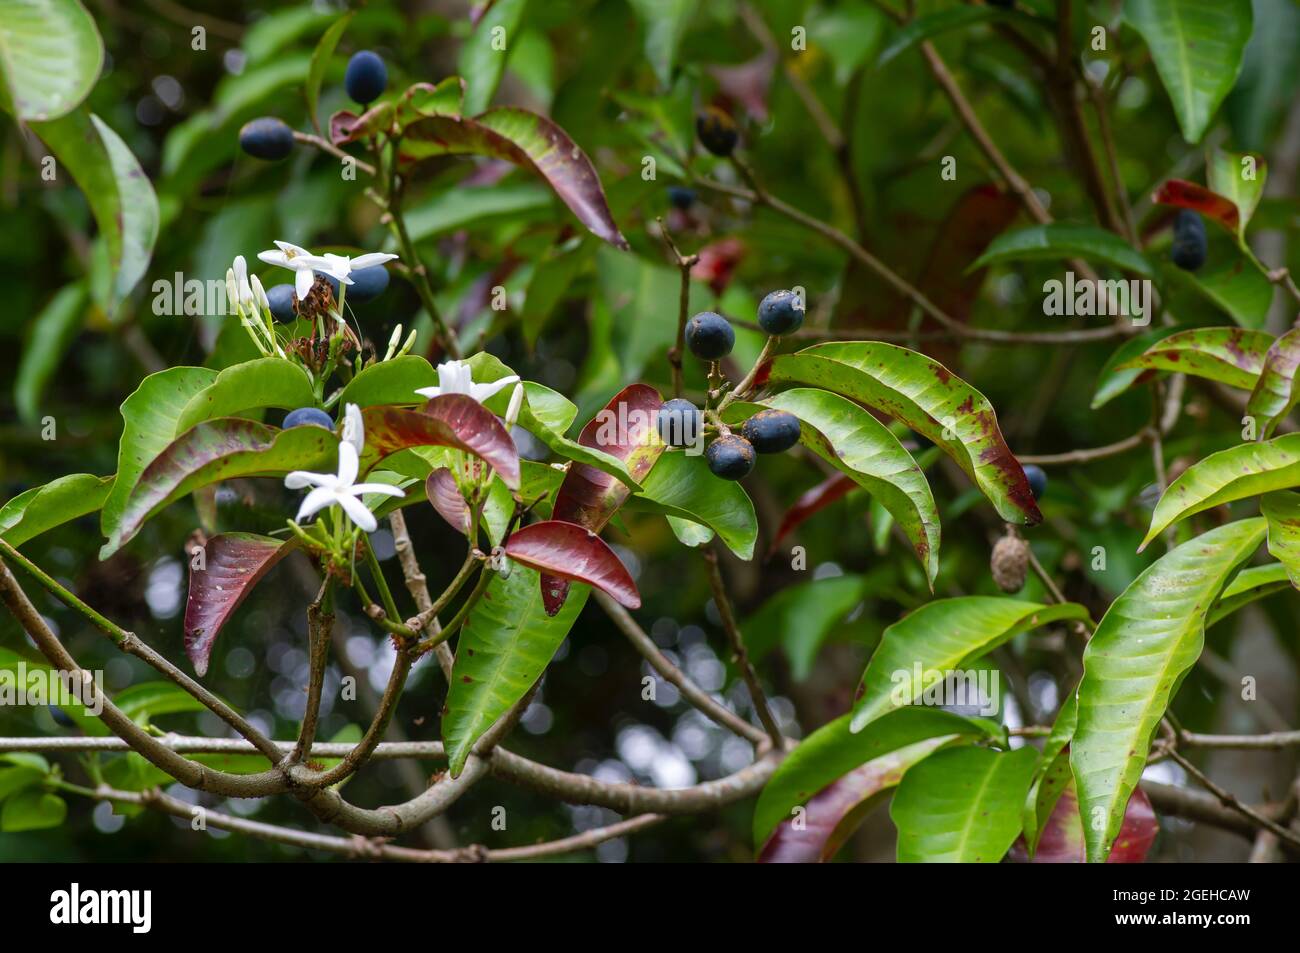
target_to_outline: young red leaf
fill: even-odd
[[[817,512],[842,498],[859,486],[854,480],[846,475],[837,473],[803,493],[786,512],[769,547],[768,556],[770,557],[785,537]]]
[[[1239,209],[1233,201],[1203,186],[1184,180],[1173,179],[1167,181],[1160,186],[1155,196],[1156,203],[1194,210],[1218,223],[1233,235],[1237,235],[1240,222]]]
[[[665,449],[658,435],[656,421],[663,400],[655,389],[643,384],[633,384],[621,391],[583,429],[578,439],[578,444],[601,450],[621,460],[634,480],[641,482]],[[631,493],[630,489],[615,477],[588,465],[574,462],[556,494],[552,518],[581,526],[598,534]],[[548,614],[554,615],[563,604],[568,588],[567,580],[542,574],[543,596]]]
[[[441,467],[430,473],[426,480],[426,496],[435,509],[444,520],[456,530],[466,535],[470,533],[470,512],[449,468]]]
[[[261,579],[296,546],[296,539],[285,540],[245,533],[230,533],[211,537],[204,548],[203,569],[191,568],[184,620],[184,638],[186,653],[200,677],[205,676],[216,637],[223,625]]]
[[[1046,823],[1032,863],[1085,863],[1086,851],[1075,786],[1072,780],[1062,793]],[[1140,863],[1144,861],[1159,830],[1159,823],[1148,798],[1139,787],[1129,800],[1122,826],[1109,855],[1108,863]],[[1008,854],[1008,859],[1014,862],[1028,862],[1024,839],[1019,838]]]
[[[433,445],[450,447],[468,452],[487,462],[508,487],[518,490],[520,477],[519,459],[513,440],[497,418],[477,401],[464,394],[447,394],[432,398],[422,411],[388,406],[373,406],[362,411],[366,444],[360,461],[363,474],[385,457],[395,452],[412,447]]]
[[[541,572],[544,603],[549,590],[547,580],[565,581],[565,594],[568,580],[583,582],[600,589],[629,609],[640,608],[641,600],[635,582],[626,568],[610,547],[593,532],[575,524],[555,519],[532,524],[517,531],[505,542],[505,553],[511,559]],[[565,602],[562,597],[556,602],[554,612],[547,601],[547,614],[554,616]]]

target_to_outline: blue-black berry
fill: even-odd
[[[696,357],[706,360],[718,360],[730,353],[736,340],[734,330],[723,316],[714,312],[700,312],[690,319],[685,330],[686,341],[689,348]]]
[[[689,209],[695,201],[697,196],[695,190],[687,187],[679,186],[670,186],[667,191],[670,204],[675,208],[684,211]]]
[[[387,71],[383,59],[372,51],[359,51],[350,58],[345,74],[344,86],[348,96],[362,105],[367,105],[379,97],[387,86]]]
[[[282,425],[285,430],[301,426],[318,426],[332,431],[334,427],[334,422],[328,414],[318,408],[304,407],[292,411],[286,416]]]
[[[255,158],[271,161],[285,159],[292,150],[294,141],[292,129],[280,119],[273,117],[260,117],[250,121],[241,128],[239,136],[239,143],[244,152]]]
[[[696,121],[697,133],[702,144],[710,153],[720,157],[727,157],[733,152],[738,142],[739,135],[735,122],[728,114],[715,107],[710,107],[698,115]]]
[[[771,335],[783,335],[798,330],[804,319],[804,308],[799,296],[792,291],[786,290],[778,290],[770,293],[763,298],[758,308],[758,322],[764,331]]]
[[[1207,239],[1204,221],[1198,213],[1189,209],[1180,209],[1175,218],[1171,251],[1171,260],[1180,268],[1187,271],[1196,271],[1204,264],[1207,254]]]
[[[353,283],[347,287],[346,299],[365,303],[378,297],[385,291],[389,283],[389,273],[385,265],[377,265],[357,270],[350,273]]]
[[[800,422],[794,415],[780,410],[768,409],[757,413],[745,421],[740,429],[740,435],[751,444],[757,453],[779,453],[788,450],[798,442],[800,435]]]
[[[1047,475],[1041,467],[1031,464],[1023,467],[1024,472],[1029,484],[1035,500],[1041,499],[1047,487]]]
[[[272,315],[278,321],[290,322],[295,319],[294,301],[295,287],[290,284],[278,284],[266,290],[266,294]]]
[[[751,472],[754,466],[756,457],[754,447],[744,438],[733,434],[719,437],[708,446],[705,453],[706,459],[711,472],[718,477],[729,480],[740,480]]]
[[[703,417],[700,409],[686,399],[678,398],[667,402],[660,408],[657,419],[657,427],[660,438],[667,444],[674,447],[684,447],[696,445],[703,430]]]

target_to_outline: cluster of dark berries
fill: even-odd
[[[1207,255],[1207,239],[1204,221],[1198,213],[1189,209],[1180,209],[1175,218],[1173,230],[1173,241],[1171,247],[1171,258],[1175,265],[1186,271],[1197,271],[1205,262]]]
[[[282,160],[291,153],[294,141],[293,130],[280,119],[272,117],[259,117],[245,124],[239,132],[239,143],[244,152],[255,158],[270,161]],[[370,51],[360,51],[351,57],[346,70],[344,84],[348,96],[364,107],[378,98],[386,88],[388,79],[386,67],[381,57]]]

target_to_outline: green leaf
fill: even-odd
[[[891,804],[890,815],[898,829],[898,862],[929,862],[996,863],[1002,859],[1021,831],[1021,810],[1036,762],[1036,751],[1029,747],[1003,752],[977,747],[956,747],[933,754],[905,774]]]
[[[943,710],[917,707],[900,710],[880,719],[863,732],[850,732],[848,715],[842,716],[816,730],[801,742],[780,764],[760,794],[753,816],[754,849],[761,849],[778,825],[790,817],[793,809],[806,804],[809,798],[846,774],[862,765],[903,748],[931,739],[942,739],[944,744],[963,739],[976,740],[995,737],[999,731],[989,722],[965,718]]]
[[[1273,337],[1263,332],[1237,328],[1216,327],[1186,330],[1160,340],[1141,354],[1122,363],[1117,367],[1147,369],[1183,373],[1216,381],[1238,389],[1253,390]]]
[[[530,346],[534,345],[557,307],[575,280],[591,260],[595,245],[589,241],[579,241],[575,247],[557,250],[537,262],[527,288],[521,322],[526,340]]]
[[[319,41],[312,54],[304,90],[308,114],[314,124],[316,122],[320,89],[331,59],[355,12],[350,11],[339,18],[329,27]]]
[[[491,103],[519,35],[519,28],[528,0],[496,0],[485,13],[461,48],[457,70],[467,83],[465,109],[470,115],[482,112]]]
[[[415,393],[417,389],[438,385],[438,375],[430,363],[424,357],[409,354],[389,360],[377,363],[365,368],[345,386],[337,402],[337,407],[353,403],[363,409],[370,406],[391,404],[402,405],[422,404],[426,399]]]
[[[142,725],[150,724],[157,716],[181,713],[203,711],[204,705],[183,689],[169,682],[155,681],[130,686],[116,695],[113,702],[133,721]]]
[[[1265,356],[1262,369],[1247,404],[1246,414],[1255,418],[1259,438],[1269,438],[1280,421],[1288,416],[1300,398],[1295,379],[1297,370],[1300,366],[1300,329],[1293,329],[1274,340]]]
[[[763,405],[791,413],[802,422],[800,442],[862,486],[890,512],[911,543],[923,567],[931,588],[937,574],[940,537],[939,516],[926,478],[911,456],[892,433],[866,409],[837,394],[810,388],[794,388],[762,401]]]
[[[1136,358],[1158,342],[1178,332],[1177,328],[1165,327],[1131,338],[1115,350],[1106,362],[1098,376],[1097,384],[1091,404],[1093,410],[1104,405],[1134,384],[1147,370],[1143,368],[1127,367],[1123,366],[1131,359]]]
[[[1241,68],[1243,54],[1252,30],[1252,0],[1124,0],[1123,19],[1143,36],[1163,84],[1171,99],[1184,139],[1189,143],[1199,142],[1223,99],[1231,89]]]
[[[645,56],[653,68],[661,87],[666,88],[670,85],[678,46],[697,7],[691,0],[630,0],[630,4],[642,23],[645,33],[644,46]]]
[[[1002,518],[1010,522],[1034,524],[1042,519],[1024,472],[1003,439],[992,404],[981,394],[932,358],[898,346],[876,342],[844,342],[819,345],[772,360],[765,374],[760,371],[760,383],[797,383],[823,388],[890,415],[928,439],[950,456],[973,480]]]
[[[213,381],[188,400],[176,421],[175,430],[180,434],[200,422],[220,417],[238,416],[252,410],[271,407],[289,410],[316,405],[313,389],[307,374],[298,364],[282,359],[268,357],[245,362],[222,370]]]
[[[1230,200],[1236,205],[1239,217],[1237,234],[1238,242],[1244,246],[1247,227],[1263,195],[1267,176],[1267,163],[1261,156],[1228,152],[1217,150],[1211,155],[1207,168],[1207,183],[1210,190]]]
[[[1267,520],[1268,532],[1268,552],[1278,559],[1286,571],[1292,586],[1300,590],[1300,493],[1281,491],[1264,494],[1260,500],[1261,515]]]
[[[551,388],[529,381],[524,381],[524,400],[519,412],[518,424],[545,441],[548,433],[562,436],[572,424],[577,414],[577,407],[564,396]],[[474,382],[491,383],[507,376],[515,376],[514,371],[488,352],[480,352],[469,359]],[[485,402],[485,406],[503,418],[508,409],[514,387],[506,387]]]
[[[1244,606],[1274,593],[1292,588],[1289,569],[1279,562],[1266,565],[1246,568],[1237,573],[1224,589],[1210,613],[1206,624],[1208,628]]]
[[[876,64],[877,68],[882,67],[913,46],[943,33],[994,20],[1006,20],[1010,18],[1009,13],[992,6],[957,6],[916,17],[900,29],[879,57]]]
[[[453,778],[459,776],[476,741],[512,706],[519,701],[536,682],[567,635],[587,599],[590,588],[580,584],[571,585],[568,598],[557,615],[549,617],[543,607],[539,572],[515,563],[507,577],[496,575],[472,610],[458,642],[456,658],[441,729]]]
[[[0,768],[0,802],[7,798],[42,781],[48,772],[26,764],[17,766]]]
[[[120,521],[99,553],[104,560],[133,537],[146,521],[169,504],[202,487],[219,481],[244,476],[282,476],[291,470],[333,471],[337,457],[337,437],[321,427],[299,427],[283,431],[241,418],[221,418],[200,423],[170,444],[143,472],[124,503]]]
[[[705,525],[715,531],[726,546],[742,560],[752,559],[757,533],[757,522],[753,504],[739,483],[720,480],[712,475],[703,455],[691,456],[683,452],[671,452],[661,456],[642,482],[642,490],[628,501],[629,507],[648,506],[666,515]]]
[[[1148,532],[1139,549],[1143,549],[1169,526],[1187,517],[1222,504],[1257,495],[1300,485],[1300,432],[1257,443],[1246,443],[1212,454],[1191,466],[1170,485],[1156,505]]]
[[[47,144],[81,189],[94,215],[101,237],[106,243],[113,279],[105,310],[111,315],[144,275],[148,267],[159,228],[160,216],[158,201],[150,181],[129,149],[116,133],[97,116],[83,109],[48,122],[33,123],[32,127]]]
[[[853,713],[852,728],[857,732],[887,712],[921,701],[932,684],[942,687],[945,674],[961,670],[1018,634],[1063,619],[1087,619],[1087,608],[1074,603],[1046,605],[1003,597],[971,596],[937,600],[927,603],[887,628],[863,675]]]
[[[119,526],[126,500],[141,473],[178,435],[176,424],[190,399],[217,378],[217,372],[207,368],[182,366],[169,368],[146,377],[121,406],[124,428],[119,447],[116,482],[104,503],[101,518],[101,531],[107,537],[113,536]]]
[[[1276,288],[1249,254],[1232,243],[1211,241],[1208,261],[1196,272],[1186,272],[1169,263],[1161,266],[1165,284],[1187,288],[1211,303],[1242,327],[1256,331],[1264,329]]]
[[[47,386],[83,324],[88,291],[84,282],[76,282],[66,286],[56,293],[32,322],[30,334],[21,355],[17,372],[14,379],[14,398],[20,419],[30,425],[40,417],[38,406]]]
[[[747,650],[752,660],[758,662],[778,646],[782,647],[790,661],[792,677],[800,681],[808,677],[817,651],[836,625],[861,604],[868,591],[869,577],[858,574],[844,574],[795,584],[782,589],[764,602],[741,626]]]
[[[20,120],[43,121],[63,116],[78,106],[91,91],[103,66],[104,48],[94,20],[78,0],[10,0],[0,18],[0,106]]]
[[[9,500],[0,510],[0,537],[15,547],[49,530],[79,517],[99,510],[108,497],[114,481],[113,477],[99,477],[92,474],[73,474],[58,478],[45,485],[30,489]]]
[[[1071,743],[1071,763],[1078,789],[1089,862],[1104,862],[1123,821],[1128,800],[1145,767],[1151,740],[1182,677],[1202,653],[1207,612],[1234,570],[1257,549],[1265,534],[1265,520],[1256,518],[1227,524],[1181,544],[1150,566],[1112,604],[1083,652],[1084,674],[1078,690],[1078,725]],[[1105,817],[1105,824],[1092,822]]]
[[[987,249],[966,271],[972,272],[996,263],[1012,260],[1062,259],[1074,257],[1102,261],[1146,278],[1154,277],[1152,267],[1143,255],[1116,234],[1094,226],[1053,223],[1026,227],[1005,233],[994,239]]]
[[[67,810],[66,802],[58,796],[37,790],[27,789],[6,800],[0,813],[0,831],[11,833],[52,828],[60,826],[66,818]]]
[[[549,217],[554,207],[554,196],[546,187],[534,182],[505,181],[497,185],[459,188],[436,194],[421,202],[413,202],[405,215],[412,242],[419,242],[462,229],[482,228],[504,219],[518,223]]]
[[[1034,855],[1046,824],[1060,796],[1073,781],[1067,748],[1077,726],[1077,694],[1072,690],[1062,705],[1048,737],[1040,751],[1023,810],[1023,834],[1030,857]]]

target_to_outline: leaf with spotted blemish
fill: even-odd
[[[1256,418],[1257,432],[1261,438],[1270,437],[1278,424],[1288,415],[1300,399],[1300,394],[1295,377],[1300,365],[1300,329],[1293,329],[1275,340],[1268,349],[1257,381],[1247,404],[1246,413]]]
[[[1142,353],[1118,365],[1116,369],[1134,368],[1183,373],[1219,382],[1238,389],[1253,390],[1273,340],[1272,336],[1263,332],[1239,328],[1218,327],[1194,329],[1177,333],[1158,341]]]
[[[1287,576],[1293,587],[1300,589],[1300,493],[1288,491],[1266,493],[1260,500],[1261,512],[1268,524],[1268,550],[1285,568]]]

